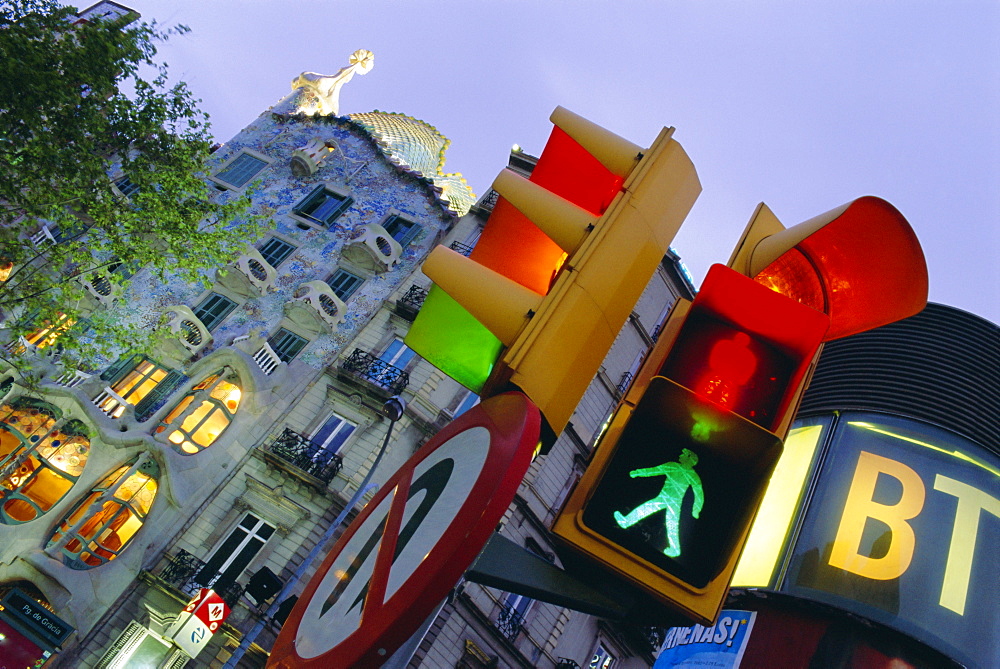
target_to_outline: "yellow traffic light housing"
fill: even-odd
[[[550,117],[556,127],[529,180],[504,171],[493,184],[500,196],[476,246],[468,258],[438,246],[424,263],[424,271],[435,283],[405,342],[430,362],[485,397],[516,386],[540,408],[550,429],[549,439],[561,432],[701,190],[693,164],[672,135],[674,130],[665,128],[647,151],[560,107]],[[468,363],[455,351],[455,345],[472,350]]]

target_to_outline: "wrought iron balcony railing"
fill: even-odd
[[[563,657],[559,657],[556,665],[556,669],[579,669],[580,665],[575,661],[571,659]]]
[[[418,311],[422,305],[428,294],[428,290],[415,284],[410,286],[406,293],[399,299],[399,303],[405,305],[414,311]]]
[[[522,613],[508,604],[503,604],[494,626],[506,638],[511,641],[515,639],[523,627],[524,623],[524,618]]]
[[[353,376],[368,382],[385,391],[390,395],[399,395],[408,386],[409,376],[407,372],[390,364],[367,352],[356,348],[352,354],[341,364],[341,369]]]
[[[192,598],[202,587],[211,588],[232,608],[236,605],[243,593],[243,587],[233,579],[226,578],[218,572],[207,570],[204,562],[186,551],[179,549],[176,555],[169,557],[170,561],[160,574],[161,579]]]
[[[474,246],[458,242],[453,242],[449,245],[451,249],[467,257],[469,256],[474,248]]]
[[[632,382],[633,378],[633,373],[626,371],[623,374],[619,382],[616,387],[616,393],[619,398],[625,394]]]
[[[265,449],[287,463],[312,476],[326,484],[330,482],[342,468],[342,458],[338,455],[329,451],[318,444],[286,427]]]
[[[499,197],[499,193],[491,188],[484,196],[483,195],[474,206],[488,215],[494,208]]]

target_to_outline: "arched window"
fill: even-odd
[[[58,409],[46,403],[26,398],[18,398],[7,404],[0,405],[0,523],[17,524],[34,520],[48,511],[67,494],[84,469],[90,450],[90,443],[85,426],[79,420],[60,420]]]
[[[241,398],[241,388],[233,382],[237,380],[234,372],[228,368],[224,368],[193,387],[174,407],[155,430],[156,435],[166,434],[166,440],[182,453],[189,454],[197,453],[211,445],[229,425],[238,409]]]
[[[159,470],[155,462],[149,454],[144,454],[134,463],[120,467],[109,475],[75,506],[72,512],[60,522],[46,548],[61,553],[66,564],[75,569],[88,569],[113,560],[121,553],[143,525],[157,493]]]

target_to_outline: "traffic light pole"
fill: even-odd
[[[569,570],[563,569],[532,553],[496,532],[488,542],[477,560],[464,575],[466,580],[610,620],[641,620],[667,627],[687,624],[687,619],[661,604],[629,583],[568,553],[560,557],[573,563]]]

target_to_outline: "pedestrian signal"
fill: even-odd
[[[825,315],[779,294],[722,265],[713,266],[694,302],[680,301],[596,448],[593,460],[554,523],[553,532],[560,541],[622,576],[697,622],[711,624],[723,604],[735,565],[781,449],[783,432],[795,411],[811,365],[819,349],[829,321]]]

